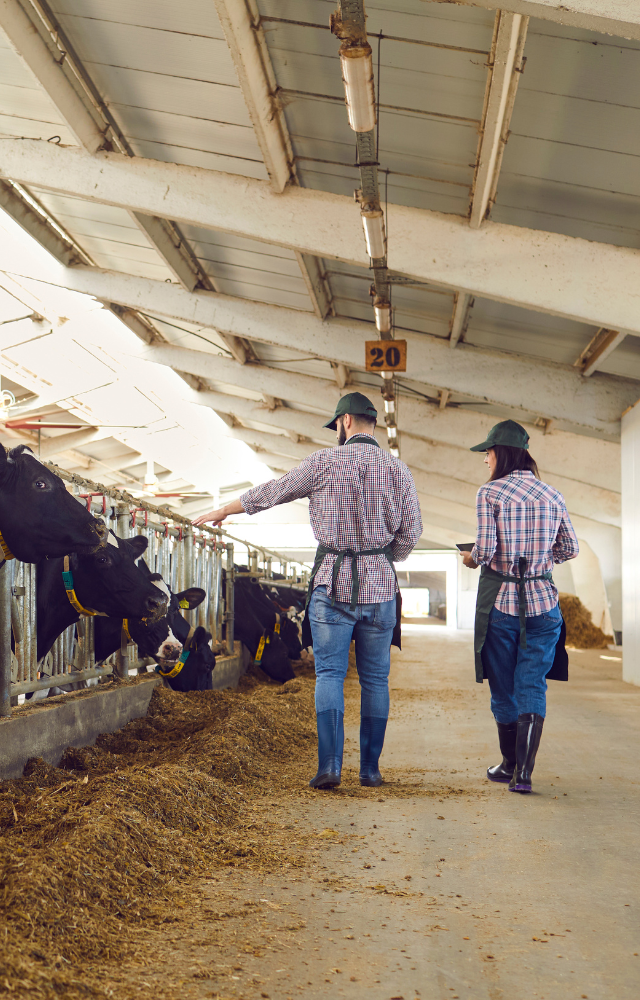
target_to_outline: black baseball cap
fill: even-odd
[[[528,449],[529,436],[524,427],[512,420],[506,420],[494,425],[490,431],[485,441],[477,445],[470,448],[471,451],[478,452],[485,452],[497,445],[508,446],[523,449]]]
[[[336,430],[336,422],[339,417],[346,414],[365,416],[373,420],[377,420],[377,411],[369,399],[363,394],[359,392],[353,392],[342,396],[337,405],[333,418],[322,426],[332,430]]]

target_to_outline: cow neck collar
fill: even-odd
[[[15,556],[11,552],[3,537],[0,531],[0,547],[4,556],[4,559],[7,560],[15,559]]]
[[[62,576],[64,585],[68,600],[73,607],[80,615],[89,616],[107,616],[106,613],[84,608],[77,598],[74,588],[73,575],[70,569],[69,555],[65,555],[63,561],[63,567]]]

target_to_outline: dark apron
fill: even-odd
[[[525,590],[526,582],[530,580],[552,580],[551,572],[536,576],[525,576],[527,561],[525,557],[519,557],[519,576],[515,577],[501,574],[486,566],[482,566],[477,596],[474,635],[474,646],[476,681],[481,684],[487,675],[482,658],[482,652],[486,638],[489,622],[489,617],[503,583],[515,583],[518,588],[519,620],[520,624],[520,644],[522,648],[527,649],[526,632],[526,603]],[[564,681],[568,681],[568,656],[565,648],[566,628],[563,618],[560,635],[556,645],[554,661],[546,679]]]
[[[337,557],[334,563],[332,575],[332,606],[336,600],[336,587],[339,571],[345,557],[350,557],[352,561],[352,586],[350,610],[355,610],[359,593],[358,557],[364,555],[385,555],[392,569],[397,583],[397,577],[394,564],[391,543],[384,547],[362,550],[355,550],[351,548],[340,550],[319,543],[316,553],[308,588],[305,605],[301,641],[303,649],[313,645],[308,609],[313,592],[315,578],[327,554],[332,554]],[[399,591],[396,595],[396,620],[391,643],[401,649],[401,595]],[[380,447],[376,440],[362,435],[354,435],[345,444],[362,443]]]

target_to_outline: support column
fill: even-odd
[[[11,713],[11,577],[9,565],[5,562],[0,569],[0,717],[9,717]]]
[[[623,415],[621,425],[622,503],[622,598],[623,620],[622,628],[623,646],[623,680],[640,686],[640,405],[636,404]]]

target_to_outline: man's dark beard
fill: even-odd
[[[341,446],[345,444],[347,439],[346,432],[344,425],[344,422],[341,421],[338,425],[338,445]]]

